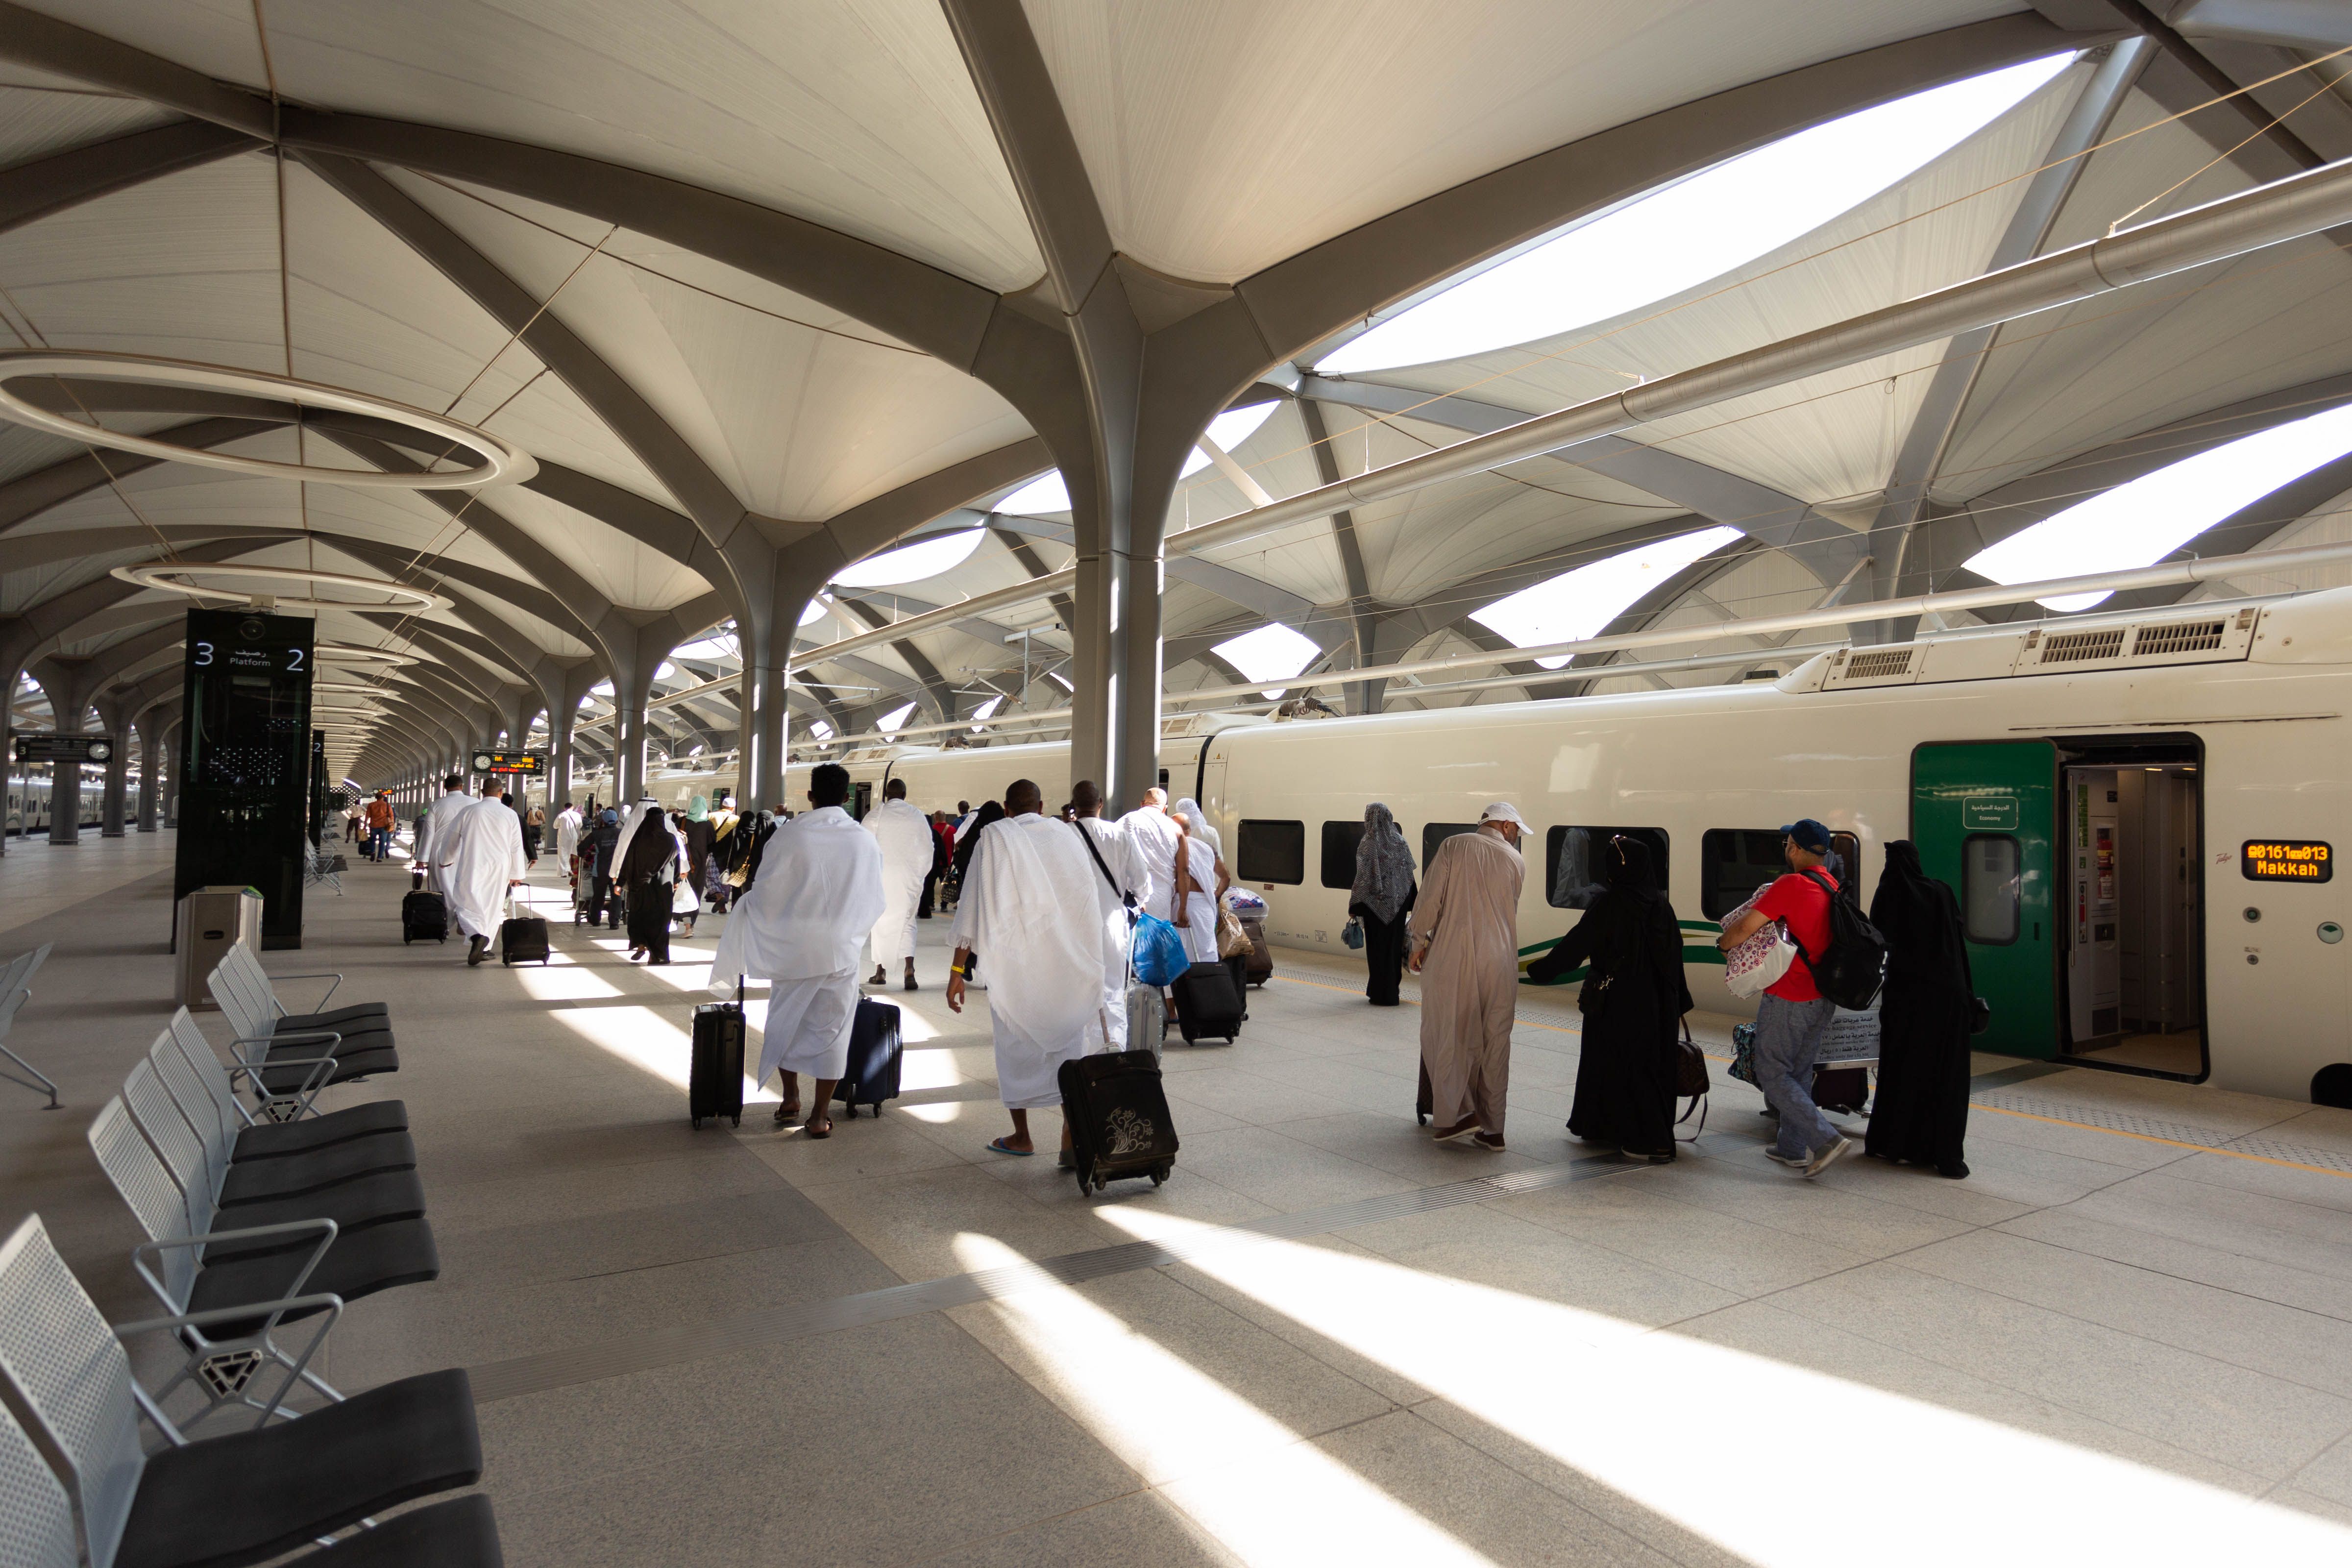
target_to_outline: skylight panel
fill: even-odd
[[[814,740],[820,741],[829,740],[835,733],[832,726],[824,720],[819,719],[812,721],[808,727],[808,732]]]
[[[833,603],[828,596],[820,595],[810,601],[801,613],[798,623],[799,626],[806,626],[821,619],[832,612]]]
[[[993,510],[1012,515],[1041,516],[1071,511],[1071,502],[1063,477],[1058,469],[1054,469],[1023,486],[1000,500]]]
[[[614,691],[614,684],[609,679],[598,682],[590,689],[590,695],[609,698]]]
[[[1740,530],[1725,526],[1654,541],[1551,578],[1472,612],[1470,618],[1496,632],[1517,648],[1591,638],[1643,595],[1706,555],[1742,537]],[[1539,658],[1536,662],[1544,668],[1559,668],[1569,662],[1568,656]]]
[[[669,680],[677,675],[677,667],[666,659],[657,668],[652,679],[656,681]]]
[[[1994,71],[1843,117],[1726,162],[1603,212],[1524,253],[1470,278],[1347,342],[1316,365],[1318,372],[1348,374],[1454,359],[1548,337],[1615,317],[1736,269],[1814,230],[1911,174],[2011,110],[2072,64],[2073,55],[2059,55]]]
[[[2082,501],[1993,545],[1965,563],[1966,568],[2001,584],[2148,566],[2263,496],[2352,450],[2352,405],[2248,435],[2163,468]],[[2091,607],[2110,595],[2099,593],[2053,596],[2038,602],[2062,613]]]
[[[1253,681],[1285,679],[1297,675],[1318,658],[1320,651],[1317,644],[1286,626],[1273,623],[1215,646],[1212,650]],[[1278,687],[1263,692],[1267,699],[1280,699],[1283,689]]]
[[[1047,671],[1047,679],[1060,686],[1066,693],[1074,694],[1074,688],[1070,680],[1057,671]]]
[[[975,710],[971,716],[976,721],[985,721],[992,717],[1003,704],[1005,698],[1001,694],[991,698]],[[970,727],[973,734],[983,733],[987,727],[984,723],[975,722]]]
[[[910,701],[883,717],[877,723],[878,730],[885,734],[893,733],[904,726],[916,710],[917,702]]]
[[[916,582],[933,577],[961,564],[976,551],[985,533],[984,529],[971,529],[927,540],[870,557],[837,573],[832,580],[835,587],[882,587]]]
[[[706,660],[724,658],[731,659],[739,657],[739,646],[734,626],[730,622],[708,637],[681,646],[673,650],[673,658]]]

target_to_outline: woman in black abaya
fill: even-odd
[[[1583,1016],[1582,1042],[1569,1130],[1582,1141],[1618,1147],[1628,1154],[1662,1164],[1675,1159],[1673,1125],[1678,1050],[1678,1021],[1693,1005],[1683,971],[1681,929],[1664,891],[1658,888],[1649,847],[1636,839],[1613,837],[1601,857],[1603,889],[1576,926],[1528,970],[1528,980],[1550,984],[1582,963],[1590,966],[1578,1002]]]
[[[1373,802],[1366,809],[1364,832],[1359,845],[1349,913],[1362,922],[1368,976],[1366,994],[1374,1006],[1400,1005],[1400,983],[1405,958],[1408,916],[1417,892],[1412,853],[1386,805]]]
[[[1974,991],[1957,900],[1948,885],[1925,876],[1916,844],[1900,839],[1887,843],[1884,870],[1869,914],[1887,942],[1887,970],[1881,1005],[1879,1078],[1864,1149],[1873,1157],[1933,1166],[1947,1178],[1964,1179],[1969,1173],[1964,1159]]]

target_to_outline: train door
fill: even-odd
[[[1974,1042],[1979,1049],[2009,1055],[2049,1059],[2062,1051],[2057,953],[2060,935],[2056,905],[2059,752],[2048,740],[1924,743],[1912,755],[1912,833],[1927,875],[1944,881],[1958,892],[1975,988],[1991,1005],[1990,1030]]]
[[[850,808],[853,818],[861,822],[871,808],[873,797],[874,784],[870,782],[857,782],[853,786],[853,793]]]
[[[2204,1077],[2200,773],[2192,749],[2158,745],[2074,752],[2064,769],[2063,821],[2066,1053],[2093,1064],[2191,1079]]]

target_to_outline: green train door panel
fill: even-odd
[[[2059,757],[2054,744],[2042,741],[1923,743],[1913,752],[1912,835],[1927,875],[1948,884],[1959,897],[1976,991],[1991,1004],[1990,1029],[1973,1042],[1979,1050],[2048,1059],[2061,1052],[2056,955],[2060,930],[2055,900],[2059,882],[2055,837]]]

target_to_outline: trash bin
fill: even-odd
[[[259,957],[263,897],[251,887],[207,886],[184,894],[176,906],[174,935],[175,1001],[194,1010],[216,1007],[207,985],[208,977],[233,944],[243,943]]]

